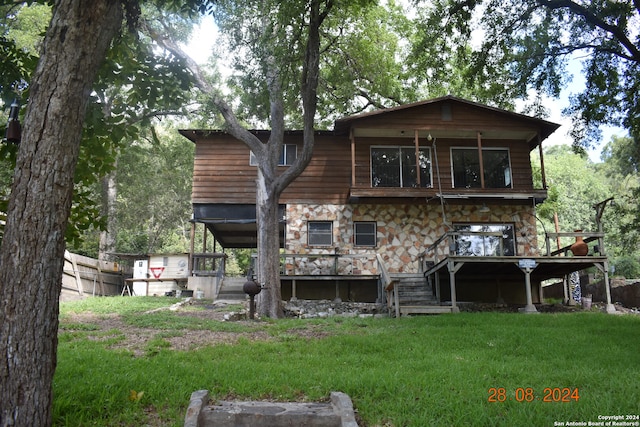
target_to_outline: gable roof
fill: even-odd
[[[541,140],[545,139],[561,126],[561,125],[542,119],[521,114],[471,101],[450,95],[445,96],[378,110],[348,116],[338,119],[334,123],[334,131],[337,133],[346,133],[352,128],[357,126],[358,122],[370,121],[370,119],[374,119],[379,122],[385,122],[385,115],[389,116],[412,109],[416,109],[422,107],[436,106],[439,104],[458,104],[489,113],[503,116],[507,120],[517,121],[528,124],[528,126],[539,130]]]
[[[485,133],[485,129],[465,128],[458,124],[450,126],[453,122],[449,122],[448,130],[436,123],[430,128],[426,127],[419,131],[425,134],[429,133],[436,137],[454,137],[475,138],[475,133],[482,130],[484,137],[523,139],[527,141],[531,149],[558,129],[561,125],[542,119],[525,115],[471,101],[450,95],[367,112],[336,119],[334,123],[334,129],[329,131],[316,130],[315,135],[336,135],[347,136],[351,130],[356,129],[360,136],[399,136],[398,129],[405,137],[405,131],[414,131],[414,125],[409,125],[404,129],[397,124],[392,124],[392,119],[396,119],[411,110],[434,109],[447,105],[458,105],[478,112],[500,117],[504,120],[496,120],[486,121],[482,127],[488,126],[494,128]],[[194,142],[198,139],[210,137],[216,138],[229,134],[223,130],[186,129],[178,131],[184,136]],[[510,130],[502,128],[503,124],[508,122],[519,123],[524,129]],[[249,130],[257,136],[263,138],[268,138],[270,130]],[[303,130],[286,130],[285,135],[302,135]]]

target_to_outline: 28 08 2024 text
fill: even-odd
[[[531,387],[517,387],[510,393],[505,387],[490,387],[488,390],[488,402],[497,403],[501,403],[509,401],[524,402],[532,402],[536,401],[547,402],[578,402],[580,395],[578,388],[562,387],[547,387],[543,388],[542,393],[536,393],[535,389]]]

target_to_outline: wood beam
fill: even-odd
[[[546,174],[545,175],[544,159],[542,145],[542,141],[539,133],[538,132],[537,136],[540,161],[541,170],[542,188],[546,190],[547,189]]]
[[[355,157],[355,137],[353,131],[353,130],[350,131],[351,153],[351,187],[355,187],[356,182]]]
[[[420,159],[419,156],[419,132],[418,130],[414,130],[414,136],[415,154],[416,178],[417,187],[420,188],[421,186]]]
[[[477,142],[478,150],[479,164],[480,172],[481,188],[483,189],[485,188],[484,171],[483,159],[482,150],[482,135],[480,131],[478,131],[477,134]]]

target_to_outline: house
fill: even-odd
[[[541,281],[594,265],[606,273],[607,261],[603,251],[602,233],[584,234],[585,241],[599,243],[600,253],[582,257],[557,256],[568,254],[568,246],[551,251],[550,242],[554,235],[537,238],[535,209],[547,196],[542,143],[560,125],[450,96],[337,119],[332,131],[316,131],[313,158],[304,172],[282,193],[281,200],[282,298],[336,298],[359,301],[387,301],[396,313],[456,311],[458,301],[481,301],[526,304],[526,311],[536,311],[533,303],[541,301]],[[222,130],[181,130],[181,134],[196,143],[192,197],[194,226],[201,223],[224,248],[256,248],[255,182],[258,169],[248,147]],[[302,140],[302,131],[286,131],[280,165],[284,169],[295,159]],[[530,153],[539,150],[540,185],[534,184]],[[266,141],[270,132],[256,129],[253,134]],[[563,232],[560,237],[575,236]]]

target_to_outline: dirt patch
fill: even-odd
[[[198,329],[167,330],[134,326],[127,323],[117,314],[101,315],[89,313],[73,313],[61,321],[60,328],[62,332],[83,331],[86,339],[104,341],[116,338],[116,342],[108,347],[114,349],[125,349],[137,356],[141,356],[149,352],[152,340],[162,339],[162,347],[180,351],[186,351],[214,345],[237,343],[242,337],[251,340],[268,340],[272,338],[267,332],[259,330],[248,332],[233,332]],[[171,310],[178,316],[185,316],[216,321],[224,322],[231,312],[223,307],[213,306],[207,307],[198,303],[171,306]],[[238,321],[237,324],[255,325],[255,323],[248,321]]]

